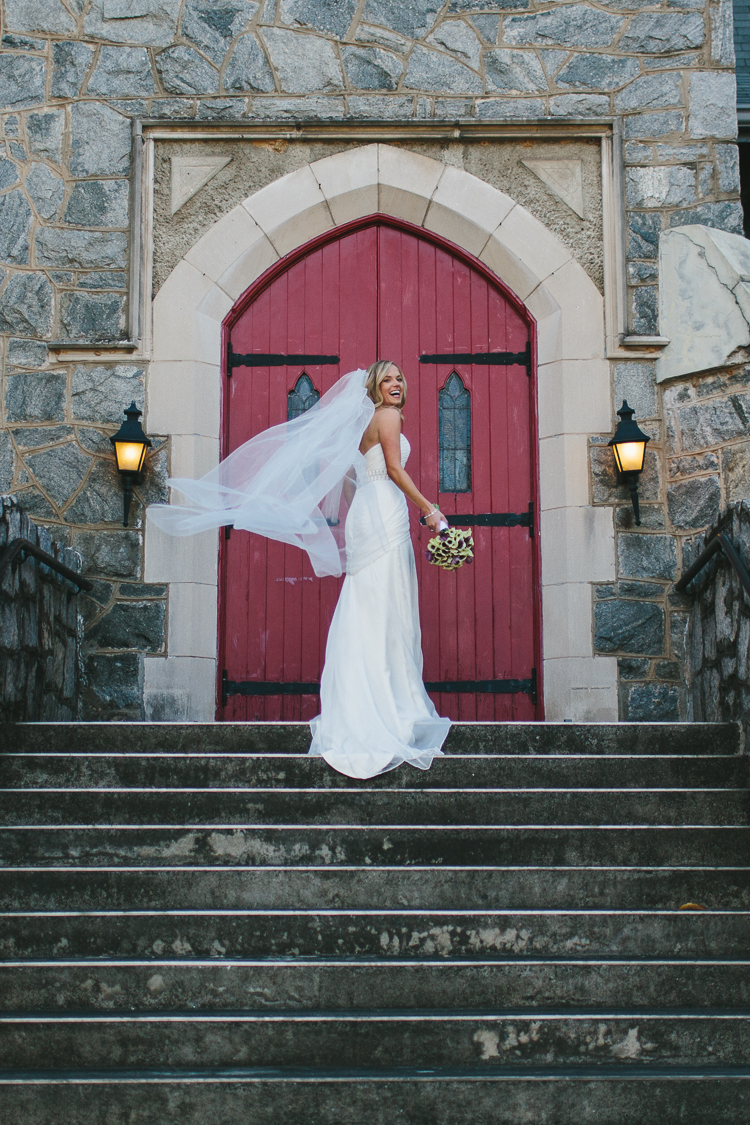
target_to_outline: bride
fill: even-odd
[[[322,756],[335,770],[355,778],[368,778],[405,763],[427,770],[440,751],[451,722],[439,717],[424,688],[416,570],[410,535],[406,497],[423,511],[427,526],[436,533],[443,515],[423,497],[404,468],[411,448],[401,431],[407,384],[399,367],[387,360],[374,363],[367,371],[366,390],[376,409],[358,447],[367,463],[346,519],[346,576],[329,631],[321,683],[321,714],[311,721],[313,739],[309,754]],[[382,543],[382,531],[373,527],[370,515],[375,500],[387,541]]]
[[[335,769],[351,777],[366,779],[405,763],[427,770],[447,736],[451,721],[438,716],[424,688],[415,562],[410,538],[407,497],[422,510],[427,527],[436,532],[443,518],[438,508],[423,497],[405,469],[410,447],[401,430],[407,383],[400,369],[388,359],[344,376],[306,413],[249,439],[200,480],[170,479],[170,486],[188,497],[192,506],[151,505],[147,518],[168,534],[183,536],[229,524],[306,550],[317,576],[347,574],[330,628],[321,683],[321,714],[311,721],[313,737],[309,754],[322,757]]]

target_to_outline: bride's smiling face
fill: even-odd
[[[392,365],[378,386],[383,398],[383,405],[395,406],[399,408],[403,405],[404,391],[404,382],[403,377],[397,368]]]

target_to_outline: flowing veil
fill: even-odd
[[[201,479],[170,478],[169,485],[190,500],[190,505],[150,505],[146,512],[151,522],[170,535],[185,536],[227,524],[305,549],[317,576],[340,576],[346,568],[345,518],[356,490],[361,488],[367,503],[374,530],[387,551],[388,539],[379,513],[376,490],[362,487],[367,480],[359,444],[376,408],[366,392],[366,371],[359,369],[343,376],[311,409],[299,417],[263,431],[240,446]]]

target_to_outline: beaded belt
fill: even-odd
[[[367,478],[371,481],[382,480],[386,480],[390,479],[386,468],[381,470],[367,470]]]

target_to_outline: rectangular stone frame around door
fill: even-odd
[[[376,143],[390,147],[477,142],[487,146],[513,139],[528,142],[530,137],[568,142],[580,138],[595,138],[601,150],[603,303],[607,321],[606,351],[604,325],[592,358],[578,360],[579,364],[600,365],[606,356],[633,356],[619,344],[623,331],[622,207],[617,140],[611,122],[558,122],[480,125],[348,126],[257,127],[247,124],[197,129],[194,123],[144,122],[135,135],[141,157],[134,212],[139,224],[134,232],[133,331],[139,338],[138,359],[160,363],[158,352],[170,343],[163,337],[155,341],[146,311],[151,306],[155,146],[164,141],[194,144],[225,139],[261,145],[330,142],[358,148]],[[607,516],[588,507],[587,482],[580,456],[567,448],[579,445],[574,415],[580,401],[571,371],[564,373],[564,348],[540,383],[540,416],[543,445],[560,447],[553,459],[565,467],[562,480],[550,481],[551,489],[572,488],[578,502],[571,505],[568,497],[552,497],[542,515],[543,540],[555,545],[556,556],[543,564],[550,577],[544,597],[545,617],[556,626],[545,630],[545,667],[559,685],[551,692],[549,718],[611,718],[616,715],[614,661],[607,658],[593,660],[591,642],[572,626],[582,613],[590,618],[590,582],[607,580],[613,571],[612,529],[605,526]],[[212,717],[215,691],[215,583],[215,543],[191,541],[180,544],[179,563],[147,533],[146,569],[149,580],[170,583],[170,618],[168,658],[146,658],[146,715],[195,719]],[[174,417],[186,404],[163,398],[156,383],[149,378],[147,426],[173,435],[173,474],[201,475],[218,455],[217,443]],[[183,274],[198,285],[191,298],[185,285],[176,307],[184,313],[202,301],[202,312],[218,326],[226,310],[217,305],[208,281],[211,268],[205,261],[189,268],[188,258],[197,263],[202,252],[195,246],[185,257]],[[586,434],[609,428],[610,402],[600,391],[595,404],[587,403]],[[529,304],[541,324],[559,333],[554,313],[539,286]],[[567,561],[588,540],[590,560],[572,584]],[[461,243],[460,222],[451,221],[446,235]],[[559,500],[575,519],[560,524]],[[196,349],[211,348],[212,329]],[[328,207],[338,196],[329,189]],[[212,677],[205,673],[214,662]]]

